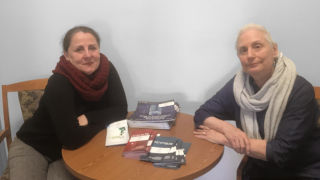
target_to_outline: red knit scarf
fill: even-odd
[[[60,56],[60,61],[58,62],[56,67],[53,71],[53,73],[61,74],[62,75],[66,77],[71,83],[81,96],[81,97],[87,101],[96,101],[100,100],[100,99],[107,89],[108,87],[109,66],[109,62],[107,58],[107,57],[102,54],[100,54],[100,64],[98,68],[93,74],[89,75],[84,74],[84,73],[79,70],[68,61],[66,60],[64,56]]]

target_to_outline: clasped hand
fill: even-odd
[[[197,129],[193,132],[195,136],[195,137],[207,140],[214,143],[225,145],[233,149],[237,152],[243,154],[249,154],[250,152],[250,143],[249,139],[245,133],[239,129],[235,127],[229,127],[225,129],[225,133],[222,133],[203,125],[200,125],[198,129]]]
[[[84,114],[81,115],[77,117],[79,118],[77,118],[79,126],[87,126],[88,124],[88,120]]]

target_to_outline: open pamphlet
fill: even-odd
[[[105,146],[111,146],[116,145],[127,144],[128,140],[129,140],[129,136],[127,120],[125,119],[126,120],[122,120],[114,122],[108,125],[107,129],[106,140]]]

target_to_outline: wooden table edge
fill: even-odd
[[[222,152],[219,157],[218,159],[208,166],[200,171],[192,173],[182,177],[175,179],[182,179],[184,180],[189,179],[193,179],[201,176],[208,172],[218,164],[216,163],[219,163],[224,153],[224,147],[225,146],[216,144],[214,145],[221,146],[222,146]],[[64,160],[63,156],[63,152],[62,155],[63,162],[65,165],[68,171],[74,176],[79,179],[84,180],[92,180],[93,178],[88,177],[85,175],[83,175],[80,173],[71,168]],[[183,113],[179,112],[182,114],[186,115],[193,116],[193,115],[187,113]],[[129,112],[128,115],[128,116],[133,113],[131,112]],[[101,132],[99,131],[97,134],[98,134]],[[100,131],[105,131],[103,130],[102,130]]]

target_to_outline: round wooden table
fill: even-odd
[[[205,173],[214,167],[219,161],[224,151],[224,147],[220,145],[214,144],[204,140],[196,138],[193,135],[194,124],[192,115],[182,113],[178,113],[175,126],[174,126],[169,130],[155,130],[162,136],[172,136],[180,138],[183,142],[190,142],[191,146],[186,156],[186,164],[175,170],[155,167],[151,163],[122,157],[122,152],[124,148],[124,145],[107,147],[105,146],[106,130],[100,132],[91,140],[86,144],[75,150],[70,150],[62,149],[62,153],[63,159],[69,171],[75,176],[80,179],[151,179],[193,179]]]

